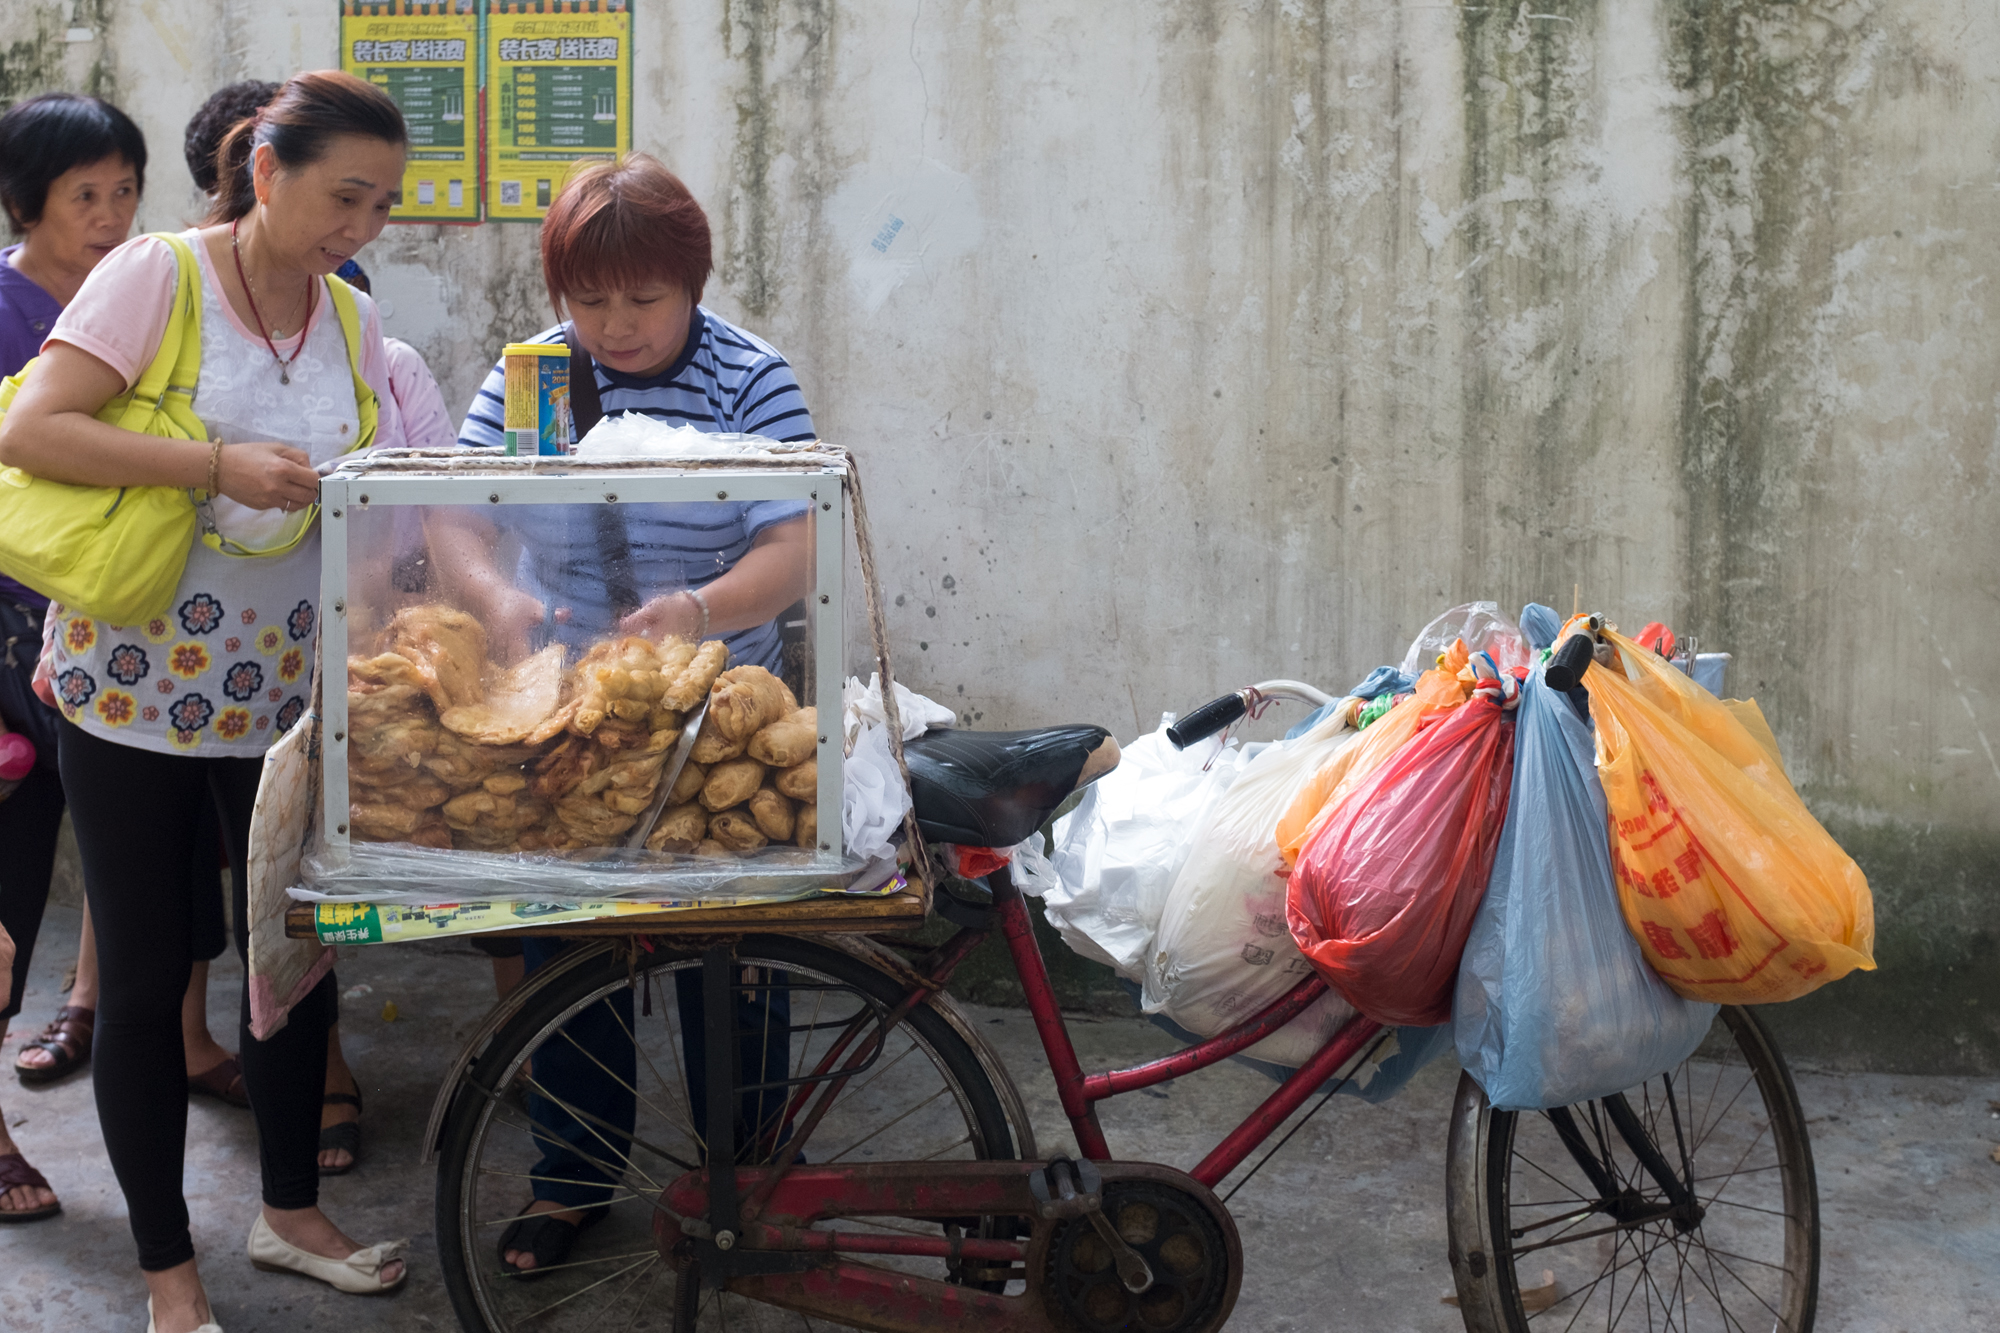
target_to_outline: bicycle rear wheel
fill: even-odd
[[[793,1330],[830,1325],[712,1290],[700,1291],[660,1250],[652,1230],[662,1189],[703,1160],[702,1095],[690,1086],[687,1035],[676,979],[699,980],[700,955],[663,948],[632,963],[625,953],[600,946],[601,954],[553,977],[494,1038],[463,1079],[442,1134],[436,1212],[440,1257],[448,1291],[463,1328],[494,1333],[596,1333],[619,1328]],[[1012,1159],[1017,1153],[1003,1102],[973,1049],[928,1002],[917,1006],[843,1088],[806,1147],[805,1159],[817,1164],[879,1160]],[[863,957],[795,936],[746,937],[735,951],[741,1086],[777,1071],[793,1079],[810,1072],[844,1033],[875,1034],[879,1019],[903,999],[908,985]],[[501,1234],[549,1180],[546,1153],[559,1132],[598,1180],[606,1214],[580,1234],[561,1266],[529,1281],[503,1272],[498,1251]],[[767,1162],[789,1134],[793,1088],[742,1093],[738,1161]],[[889,1220],[843,1222],[862,1230],[910,1230],[920,1224]],[[626,1109],[607,1115],[591,1087],[624,1099]]]
[[[1475,1333],[1526,1333],[1529,1329],[1682,1330],[1686,1333],[1809,1332],[1814,1321],[1819,1263],[1817,1188],[1805,1123],[1788,1068],[1761,1022],[1746,1008],[1724,1007],[1705,1054],[1620,1095],[1546,1112],[1490,1110],[1478,1083],[1463,1075],[1454,1112],[1448,1160],[1448,1215],[1451,1258],[1466,1326]]]

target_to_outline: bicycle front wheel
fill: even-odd
[[[1451,1258],[1466,1326],[1475,1333],[1526,1333],[1531,1329],[1678,1330],[1687,1333],[1808,1333],[1814,1321],[1819,1263],[1817,1189],[1806,1128],[1789,1070],[1762,1023],[1745,1008],[1724,1007],[1706,1053],[1619,1095],[1543,1112],[1497,1112],[1469,1074],[1461,1078],[1448,1154],[1448,1216]]]
[[[696,1285],[662,1250],[653,1230],[662,1190],[705,1159],[704,1059],[689,1044],[702,1045],[699,954],[663,947],[638,959],[599,945],[598,955],[554,976],[494,1038],[466,1075],[446,1121],[441,1143],[436,1218],[442,1273],[463,1328],[491,1333],[599,1333],[612,1328],[800,1329],[829,1326]],[[799,1105],[826,1084],[771,1085],[810,1076],[831,1050],[879,1042],[865,1066],[843,1085],[804,1149],[811,1163],[1012,1158],[1016,1150],[1002,1100],[972,1047],[929,1002],[883,1034],[879,1021],[907,994],[907,983],[854,953],[796,937],[752,936],[739,943],[731,963],[738,1051],[738,1161],[768,1162],[800,1125]],[[531,1194],[595,1212],[559,1264],[527,1280],[501,1266],[502,1236],[527,1210]],[[939,1225],[889,1220],[844,1225],[893,1231]],[[930,1276],[976,1282],[981,1274],[938,1271]],[[979,1218],[961,1221],[978,1235]]]

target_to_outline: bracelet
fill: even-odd
[[[213,443],[207,470],[207,490],[210,500],[219,495],[219,470],[222,442],[218,440]]]
[[[697,642],[707,637],[710,623],[710,608],[698,590],[690,588],[685,590],[685,594],[690,598],[699,609],[701,614],[700,626],[694,637]]]

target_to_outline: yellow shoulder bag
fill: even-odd
[[[219,534],[205,516],[207,493],[168,486],[93,486],[68,484],[0,468],[0,570],[78,613],[115,624],[139,624],[168,610],[198,527],[210,548],[236,556],[274,556],[293,549],[309,530],[318,505],[310,506],[280,545],[258,550],[243,549]],[[154,233],[174,251],[178,262],[174,301],[160,349],[135,383],[96,412],[97,419],[129,431],[163,438],[206,440],[209,432],[192,408],[200,364],[201,295],[198,263],[186,239],[173,233]],[[360,328],[353,292],[343,281],[327,282],[347,345],[360,422],[356,450],[374,442],[380,403],[359,370]],[[33,360],[0,385],[0,416],[4,414],[37,362]]]

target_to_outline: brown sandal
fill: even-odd
[[[18,1187],[50,1189],[47,1181],[19,1152],[0,1155],[0,1196]],[[60,1200],[36,1209],[0,1209],[0,1224],[25,1223],[46,1219],[61,1212]]]
[[[26,1085],[43,1085],[59,1080],[90,1063],[95,1015],[94,1009],[66,1005],[33,1041],[24,1043],[15,1065],[20,1082]],[[45,1051],[55,1058],[48,1066],[23,1065],[19,1056],[36,1049]]]
[[[247,1108],[250,1104],[239,1058],[233,1054],[207,1071],[188,1079],[189,1095],[206,1095],[222,1100],[235,1107]]]

